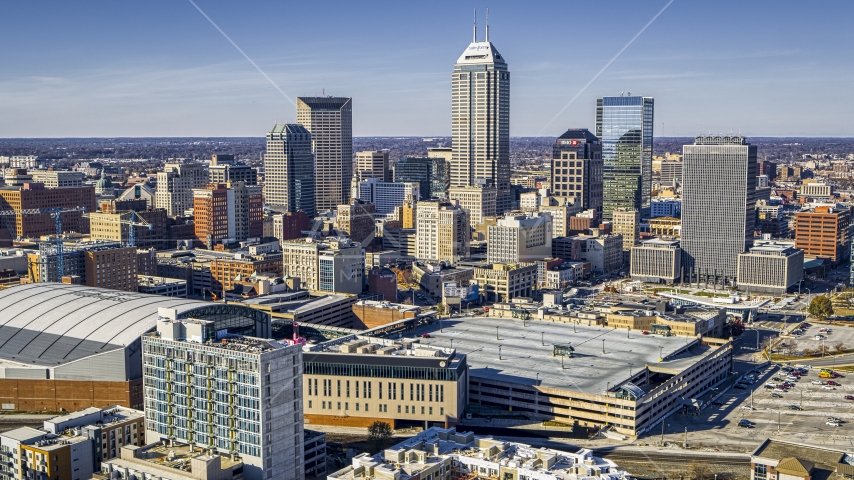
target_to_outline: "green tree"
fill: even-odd
[[[834,314],[832,303],[830,298],[825,295],[821,295],[814,298],[811,302],[808,308],[808,313],[813,316],[817,317],[820,321],[824,321],[830,316]]]
[[[368,429],[368,439],[373,446],[374,450],[379,451],[383,449],[388,440],[392,438],[393,431],[389,423],[377,420],[370,425]]]
[[[445,304],[443,303],[438,303],[436,306],[436,312],[438,316],[444,315],[446,310],[445,308]]]

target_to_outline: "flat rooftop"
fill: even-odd
[[[211,457],[205,454],[197,446],[192,452],[189,446],[176,444],[171,447],[155,444],[143,448],[146,458],[122,459],[117,457],[104,462],[119,467],[125,467],[157,477],[162,476],[170,479],[181,480],[193,480],[198,478],[189,471],[190,458],[199,457],[207,461]],[[221,468],[226,469],[244,463],[238,456],[234,461],[227,455],[220,455]]]
[[[606,328],[529,320],[525,322],[506,318],[484,317],[468,317],[442,320],[443,332],[438,323],[425,326],[413,332],[417,337],[427,332],[431,338],[421,338],[421,344],[452,348],[467,356],[471,376],[519,384],[578,391],[593,394],[602,394],[607,388],[627,381],[632,373],[637,373],[647,364],[667,370],[681,371],[698,361],[712,347],[695,347],[684,353],[685,347],[696,340],[692,337],[666,337],[659,335],[644,335],[640,332]],[[552,356],[556,345],[572,345],[575,350],[572,357],[563,357],[563,370],[560,356]],[[673,359],[659,362],[659,354]],[[498,359],[500,345],[502,359]]]

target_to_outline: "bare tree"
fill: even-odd
[[[845,353],[846,349],[844,343],[840,341],[841,342],[837,342],[834,346],[834,350],[839,354]]]
[[[689,475],[692,480],[713,480],[715,477],[715,473],[711,467],[708,462],[697,460],[693,460],[689,465]]]
[[[814,355],[814,350],[810,348],[804,348],[803,351],[803,355],[808,357]]]

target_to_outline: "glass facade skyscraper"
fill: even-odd
[[[613,211],[618,208],[636,209],[640,212],[641,218],[649,218],[651,204],[652,158],[654,100],[650,97],[629,96],[604,97],[597,100],[596,117],[596,135],[602,140],[603,176],[603,203],[602,216],[604,220],[611,220]]]
[[[393,182],[419,183],[420,199],[427,200],[433,198],[442,198],[446,196],[449,182],[448,173],[449,168],[448,163],[444,158],[429,157],[403,157],[393,166]]]
[[[315,196],[315,165],[312,150],[312,134],[300,124],[277,124],[267,135],[267,150],[264,158],[265,174],[264,196],[267,204],[274,210],[289,213],[304,211],[311,219],[316,215]]]
[[[696,138],[694,144],[683,146],[683,189],[681,243],[683,259],[684,276],[692,281],[736,280],[737,275],[738,255],[745,252],[752,241],[755,219],[757,163],[757,147],[748,143],[743,136],[702,136]]]

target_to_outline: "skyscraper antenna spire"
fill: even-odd
[[[473,43],[476,43],[476,29],[477,31],[476,22],[476,7],[474,10],[473,35]]]
[[[489,42],[489,34],[488,15],[488,7],[486,10],[486,36],[485,41],[488,42]]]

